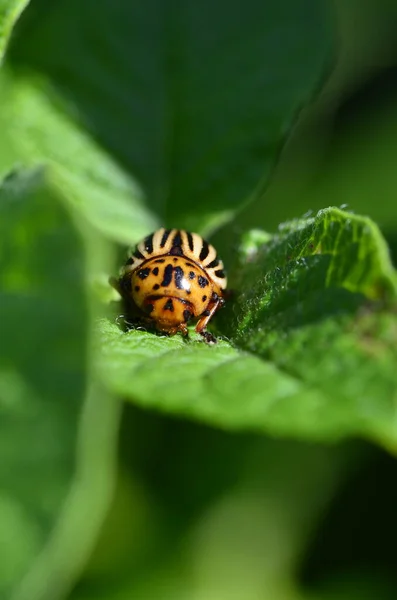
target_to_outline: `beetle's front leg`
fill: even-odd
[[[199,320],[196,325],[195,331],[201,335],[202,335],[205,341],[210,344],[214,344],[217,343],[215,336],[206,330],[208,324],[211,319],[214,315],[225,303],[224,299],[214,292],[212,295],[211,300],[207,308],[204,312],[202,316]]]

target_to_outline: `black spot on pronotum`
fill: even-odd
[[[204,239],[203,242],[202,248],[200,253],[199,258],[201,261],[206,260],[204,259],[208,256],[209,250],[209,244]]]
[[[138,272],[138,277],[142,280],[143,280],[148,277],[148,276],[150,273],[150,268],[146,267],[148,268],[140,269]]]
[[[183,311],[183,317],[185,322],[189,321],[192,318],[193,314],[190,310],[187,309]]]
[[[154,309],[154,305],[150,303],[151,304],[146,304],[144,308],[145,312],[147,312],[149,315]]]
[[[195,268],[195,265],[190,262],[185,262],[185,265],[191,268]]]
[[[161,264],[165,262],[165,259],[158,259],[154,261],[156,263]]]
[[[184,289],[183,281],[184,277],[184,273],[182,268],[179,266],[178,266],[174,268],[175,276],[174,275],[175,280],[175,284],[178,289]]]
[[[189,232],[187,232],[187,235],[188,243],[190,251],[192,251],[193,253],[194,247],[193,237],[192,234]]]
[[[154,284],[152,289],[154,290],[158,290],[160,287],[160,285],[156,283],[157,284]]]
[[[218,266],[220,261],[216,258],[209,264],[204,267],[207,269],[209,269],[214,268]]]
[[[211,313],[210,310],[206,309],[208,310],[203,311],[202,315],[205,316],[210,316]]]
[[[178,262],[178,258],[174,258],[173,260],[174,264],[176,262]]]
[[[198,278],[198,282],[200,287],[203,288],[207,286],[209,282],[207,281],[209,280],[202,276],[199,276]]]
[[[159,272],[159,268],[158,267],[154,267],[152,271],[153,275],[157,276]]]
[[[174,311],[174,307],[172,299],[170,299],[172,298],[168,299],[164,306],[164,310],[168,310],[172,312]]]
[[[165,245],[171,232],[169,229],[164,231],[160,244],[160,246],[162,249]]]
[[[203,295],[202,297],[202,301],[205,302],[207,299],[207,295]]]
[[[214,272],[215,276],[220,278],[224,278],[225,276],[224,270],[220,269]]]
[[[190,271],[189,274],[189,279],[191,280],[195,278],[195,273],[192,271]]]
[[[147,252],[150,254],[153,252],[153,239],[154,235],[152,232],[152,234],[146,237],[144,241],[144,245]]]
[[[134,289],[135,289],[136,293],[137,292],[140,290],[140,286],[136,285]]]
[[[165,287],[169,285],[170,285],[171,281],[172,281],[173,267],[171,264],[169,264],[165,267],[163,281],[161,282],[161,286]]]

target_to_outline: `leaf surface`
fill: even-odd
[[[234,282],[239,289],[220,318],[220,330],[230,337],[211,348],[193,338],[188,344],[178,337],[168,338],[137,330],[125,333],[106,320],[101,323],[99,338],[100,355],[98,371],[112,391],[144,406],[199,419],[225,428],[262,430],[274,434],[321,440],[331,440],[350,435],[367,436],[391,447],[397,442],[395,414],[397,379],[395,370],[397,323],[395,314],[396,276],[389,259],[386,246],[376,226],[368,219],[332,208],[320,212],[316,218],[298,220],[282,225],[279,234],[256,244],[258,233],[244,241]]]
[[[128,173],[132,173],[145,193],[147,204],[163,224],[207,232],[232,216],[252,194],[261,181],[266,179],[297,110],[308,100],[322,77],[329,60],[332,37],[327,3],[314,0],[249,1],[243,7],[225,2],[166,2],[155,0],[140,5],[106,0],[100,3],[71,0],[50,1],[36,0],[36,13],[27,14],[21,26],[22,36],[13,49],[10,65],[36,70],[49,77],[61,94],[63,109],[79,121],[119,162]],[[26,109],[27,118],[34,124],[34,114]]]
[[[29,0],[0,0],[0,64],[3,59],[12,30],[15,24],[22,12],[29,3]]]
[[[0,257],[0,498],[0,596],[20,600],[56,600],[69,585],[84,563],[85,553],[95,537],[106,507],[111,489],[112,471],[105,462],[113,456],[115,445],[113,437],[117,425],[118,403],[99,391],[94,399],[87,394],[86,352],[90,319],[86,297],[84,245],[59,197],[49,185],[41,171],[12,173],[0,186],[0,222],[2,245]],[[89,425],[79,423],[81,415],[93,410],[105,418],[100,452],[97,446],[98,423],[90,414]],[[91,521],[84,526],[80,516],[90,510]],[[101,458],[101,476],[98,480],[95,464],[96,457]],[[51,558],[37,571],[37,565],[47,553]],[[74,538],[71,552],[71,538],[61,532],[65,527]],[[73,501],[77,494],[81,503]],[[81,541],[76,543],[77,530]]]

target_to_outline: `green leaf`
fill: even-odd
[[[257,393],[261,378],[269,384],[273,395],[282,397],[287,393],[293,393],[300,387],[289,377],[281,377],[273,367],[250,355],[240,353],[224,340],[211,349],[200,341],[185,342],[178,336],[168,338],[137,330],[123,333],[116,324],[103,319],[98,330],[98,345],[100,349],[97,365],[98,374],[113,391],[145,406],[201,419],[221,426],[233,428],[261,426],[257,421],[258,408],[266,413],[266,406],[255,408],[258,401]],[[241,393],[247,398],[242,404]]]
[[[52,90],[42,80],[35,78],[15,78],[9,73],[2,73],[0,98],[2,105],[2,127],[6,133],[8,122],[12,124],[11,138],[5,151],[5,166],[10,167],[16,154],[32,164],[44,163],[51,167],[48,173],[54,185],[60,189],[79,219],[88,223],[104,236],[119,242],[129,244],[133,239],[138,239],[157,226],[157,221],[144,205],[143,195],[132,178],[126,174],[108,154],[80,127],[63,113]]]
[[[268,336],[271,321],[278,330],[283,326],[298,326],[308,321],[343,312],[361,304],[364,297],[371,299],[395,299],[397,292],[397,277],[390,260],[387,246],[377,226],[368,218],[355,215],[336,208],[321,210],[315,218],[299,219],[279,225],[279,233],[263,244],[257,232],[243,239],[240,264],[230,283],[240,289],[231,329],[236,340],[257,337],[257,327],[265,322],[264,336]]]
[[[395,448],[397,433],[394,422],[394,401],[397,379],[395,371],[397,324],[396,300],[397,278],[389,257],[387,246],[375,224],[369,219],[334,208],[321,210],[315,218],[296,220],[282,225],[278,234],[264,244],[260,244],[254,253],[248,242],[249,253],[244,248],[234,283],[240,291],[232,309],[224,317],[226,331],[230,333],[236,345],[272,362],[281,371],[304,383],[308,392],[317,392],[318,400],[305,417],[312,428],[327,435],[365,434]]]
[[[23,11],[29,3],[29,0],[0,0],[0,63],[4,56],[6,49],[13,27]]]
[[[56,600],[72,583],[83,566],[105,512],[112,488],[114,435],[117,430],[118,403],[98,389],[95,394],[87,379],[86,364],[89,318],[85,279],[86,250],[59,195],[50,187],[42,171],[12,173],[0,187],[0,223],[2,246],[0,259],[0,421],[0,596],[20,600]],[[84,517],[88,510],[90,522]]]
[[[165,224],[206,231],[229,219],[249,199],[260,182],[266,180],[296,112],[310,97],[323,75],[331,49],[331,21],[327,2],[315,0],[248,1],[243,7],[225,2],[181,2],[176,5],[158,0],[140,5],[122,2],[115,7],[113,0],[96,3],[82,3],[78,0],[60,0],[56,3],[36,0],[35,13],[27,14],[21,28],[21,35],[12,52],[10,66],[37,70],[49,76],[65,100],[64,108],[84,123],[92,134],[135,176],[146,193],[149,206]]]
[[[187,343],[179,337],[168,338],[137,330],[124,333],[114,324],[104,321],[100,325],[98,371],[110,390],[146,407],[199,419],[225,428],[254,430],[318,440],[332,440],[351,435],[367,436],[389,446],[397,446],[397,432],[394,420],[395,409],[397,321],[395,315],[396,277],[389,260],[385,244],[377,228],[369,219],[334,209],[320,211],[316,218],[297,220],[283,225],[275,237],[255,235],[243,243],[240,261],[234,281],[240,284],[235,298],[224,311],[222,329],[231,339],[211,348],[196,340]]]

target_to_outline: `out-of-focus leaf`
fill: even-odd
[[[10,167],[17,156],[22,157],[31,164],[43,163],[50,166],[49,175],[54,183],[68,200],[76,213],[102,234],[116,241],[128,244],[141,237],[156,226],[157,221],[144,206],[142,193],[131,177],[127,175],[87,133],[66,116],[57,103],[52,90],[37,78],[16,78],[8,73],[2,73],[0,99],[2,106],[1,123],[6,137],[8,132],[9,142],[4,150],[5,140],[0,146],[3,156],[3,167]],[[6,127],[11,123],[11,131]]]
[[[204,231],[228,219],[249,198],[260,181],[266,178],[298,108],[307,101],[323,76],[331,48],[331,21],[328,3],[317,0],[250,0],[242,6],[225,2],[181,2],[176,5],[158,0],[141,4],[105,0],[100,3],[60,0],[56,3],[36,0],[35,13],[27,14],[20,29],[23,34],[11,53],[11,65],[32,68],[49,75],[69,104],[68,109],[83,122],[138,180],[147,194],[148,202],[164,223]]]
[[[85,286],[85,247],[58,195],[50,187],[41,171],[11,174],[0,186],[1,241],[0,266],[0,520],[0,597],[32,600],[57,599],[65,588],[69,587],[83,565],[106,509],[112,481],[111,462],[115,448],[114,432],[117,425],[118,406],[99,390],[94,398],[87,394],[86,356],[89,319]],[[100,431],[97,421],[105,423]]]
[[[30,0],[0,0],[0,63],[1,63],[13,28],[15,24],[22,12],[28,4]]]

